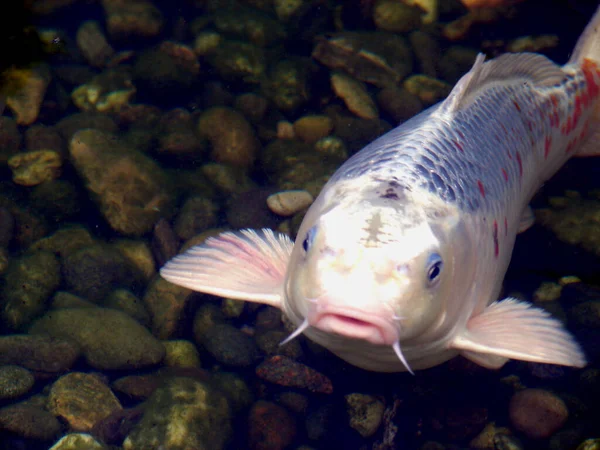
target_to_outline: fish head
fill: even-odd
[[[288,269],[286,284],[287,293],[284,308],[303,321],[299,329],[313,328],[352,339],[363,340],[376,345],[392,346],[400,358],[400,343],[420,338],[444,321],[449,304],[449,294],[455,284],[455,265],[463,260],[454,256],[457,245],[464,254],[466,242],[458,242],[456,231],[461,225],[457,210],[434,198],[406,194],[401,198],[385,198],[369,195],[353,200],[334,200],[326,207],[317,204],[318,212],[309,211],[299,231]]]

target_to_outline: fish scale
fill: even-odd
[[[532,216],[528,204],[534,194],[570,157],[600,155],[600,7],[578,41],[569,62],[562,68],[538,53],[506,54],[487,62],[479,54],[472,69],[462,77],[446,99],[372,142],[345,162],[331,178],[306,213],[293,244],[287,236],[267,229],[226,232],[177,256],[160,270],[166,280],[205,293],[267,304],[278,308],[297,328],[284,343],[301,334],[322,345],[346,361],[364,369],[387,372],[420,370],[435,366],[459,354],[483,366],[497,369],[510,359],[583,367],[587,363],[583,350],[558,320],[531,304],[512,298],[498,299],[517,234],[531,224]]]

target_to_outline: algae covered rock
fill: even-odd
[[[70,339],[76,342],[81,348],[85,358],[89,365],[100,370],[120,370],[140,368],[155,365],[163,359],[165,350],[161,342],[152,336],[149,331],[128,315],[120,311],[100,308],[71,308],[51,311],[34,323],[30,329],[30,333],[37,334],[45,333],[55,337]]]
[[[162,29],[164,24],[164,18],[160,10],[149,1],[143,0],[103,0],[102,5],[105,11],[105,16],[107,31],[111,38],[118,40],[123,40],[135,38],[149,38],[158,35]]]
[[[8,432],[27,439],[33,439],[43,441],[47,441],[55,438],[61,430],[62,426],[58,419],[51,413],[37,406],[23,403],[18,403],[0,408],[0,428],[4,433]]]
[[[370,395],[356,393],[345,395],[348,414],[350,419],[350,426],[356,430],[361,436],[366,437],[372,436],[377,430],[382,422],[385,406],[382,401]]]
[[[99,242],[76,250],[62,258],[62,270],[67,286],[72,293],[83,297],[93,302],[99,302],[115,288],[121,286],[130,286],[135,284],[132,271],[128,262],[122,254],[111,246]]]
[[[43,312],[47,301],[61,281],[59,260],[51,253],[43,250],[14,259],[11,263],[5,276],[5,281],[2,292],[3,305],[2,310],[2,319],[5,325],[13,329],[18,329],[25,326],[38,315]]]
[[[123,449],[128,450],[135,450],[139,449],[152,450],[166,449],[173,450],[221,450],[232,434],[231,415],[228,401],[224,395],[207,384],[191,378],[175,377],[167,381],[164,386],[157,389],[147,401],[143,417],[138,424],[123,442]]]
[[[198,131],[201,136],[205,137],[211,142],[212,148],[212,158],[219,163],[228,164],[240,167],[246,167],[251,166],[261,145],[256,136],[252,127],[243,115],[233,109],[224,107],[214,107],[204,112],[201,116],[198,122]]]
[[[53,414],[66,420],[72,430],[79,431],[89,431],[101,420],[122,409],[121,404],[106,384],[102,382],[97,375],[78,372],[73,372],[58,379],[51,387],[48,399],[48,407]]]
[[[19,153],[13,156],[8,160],[8,164],[13,172],[13,181],[17,184],[25,186],[35,186],[47,181],[51,181],[60,176],[62,164],[61,156],[56,152],[52,150],[38,150],[36,151]]]
[[[92,129],[77,131],[70,142],[70,153],[72,161],[79,174],[84,180],[87,188],[98,204],[100,210],[113,229],[126,235],[141,235],[151,230],[158,219],[170,215],[172,208],[172,199],[167,176],[155,162],[140,152],[124,146],[115,136]]]
[[[35,380],[33,374],[26,369],[16,365],[7,365],[5,366],[0,366],[0,400],[5,400],[19,397],[27,393],[33,387]]]
[[[22,334],[16,334],[0,337],[0,364],[17,364],[22,367],[39,373],[50,374],[54,374],[66,371],[71,367],[81,354],[79,347],[74,342],[49,336],[38,336]]]
[[[52,446],[49,450],[108,450],[109,447],[99,442],[91,435],[84,433],[69,433],[63,437]]]
[[[154,335],[161,339],[168,339],[176,332],[181,324],[181,317],[191,290],[171,283],[161,277],[157,276],[150,283],[144,295],[144,303],[148,309],[152,318],[152,330]]]
[[[136,89],[133,84],[131,76],[128,71],[117,69],[110,69],[96,76],[87,83],[80,86],[73,90],[71,97],[75,105],[80,109],[86,111],[95,111],[103,113],[112,112],[117,112],[129,106],[131,98],[135,95]]]

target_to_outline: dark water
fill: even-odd
[[[531,300],[542,283],[576,275],[581,281],[564,287],[557,298],[540,304],[565,323],[584,346],[590,364],[582,370],[511,361],[498,371],[488,371],[459,358],[413,376],[406,374],[378,374],[356,369],[300,337],[290,348],[275,345],[286,335],[277,313],[264,306],[234,303],[177,289],[160,280],[156,270],[185,245],[210,229],[271,227],[296,232],[303,210],[287,219],[268,210],[266,196],[284,189],[306,189],[314,195],[344,158],[434,101],[403,89],[407,76],[423,72],[441,83],[436,99],[441,99],[480,50],[492,56],[505,52],[510,41],[522,36],[555,35],[540,51],[559,63],[565,62],[578,36],[597,6],[598,1],[528,0],[496,11],[490,18],[449,39],[450,25],[468,13],[458,0],[439,0],[439,18],[426,25],[417,13],[402,30],[388,31],[373,15],[384,0],[283,0],[70,1],[15,2],[16,10],[0,18],[0,88],[8,100],[0,126],[0,449],[50,448],[63,436],[77,432],[89,433],[96,442],[77,448],[179,449],[325,449],[333,446],[346,449],[583,449],[584,440],[599,438],[600,392],[600,198],[600,164],[592,158],[571,161],[535,196],[533,208],[546,209],[568,190],[578,192],[555,217],[571,215],[576,241],[540,222],[518,237],[504,291]],[[369,106],[355,110],[331,87],[330,76],[335,70],[355,77],[375,106],[375,117],[369,117]],[[537,389],[519,409],[514,406],[514,395],[526,388]],[[364,394],[362,408],[349,409],[349,394]],[[312,114],[320,116],[305,127],[293,122]],[[487,425],[490,438],[474,441]],[[516,409],[532,420],[510,418]],[[278,369],[283,385],[272,382]],[[280,351],[291,360],[272,359]]]

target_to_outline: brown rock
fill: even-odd
[[[169,339],[175,332],[180,324],[180,319],[184,309],[188,297],[192,291],[189,289],[172,284],[160,277],[156,277],[149,285],[144,296],[144,303],[148,309],[152,317],[153,325],[153,334],[160,339]]]
[[[233,109],[225,107],[214,107],[203,113],[200,118],[198,124],[198,129],[199,133],[210,141],[212,146],[212,158],[217,162],[236,166],[245,167],[251,166],[260,147],[260,143],[257,139],[253,129],[249,122],[238,112]]]
[[[51,440],[56,437],[61,430],[61,424],[53,414],[38,407],[24,404],[16,404],[0,408],[0,430],[11,432],[24,438],[41,440],[46,441]]]
[[[88,432],[101,420],[123,408],[108,386],[101,381],[96,375],[74,372],[60,378],[52,385],[48,400],[48,407],[52,413],[65,419],[73,430]]]
[[[267,359],[256,368],[256,374],[261,378],[267,381],[277,384],[290,387],[304,388],[314,392],[330,394],[334,391],[330,380],[326,376],[303,364],[295,361],[285,356],[277,355]]]
[[[548,438],[561,428],[567,420],[569,412],[564,401],[554,394],[548,391],[541,389],[525,389],[513,395],[510,401],[509,408],[509,415],[513,426],[526,435],[531,438],[540,439]]]
[[[286,409],[274,403],[262,400],[258,400],[252,407],[249,414],[248,425],[248,434],[249,448],[253,450],[282,450],[288,447],[291,443],[296,433],[296,425],[294,419]]]
[[[23,367],[37,372],[52,373],[58,373],[63,372],[69,369],[80,355],[80,348],[73,342],[47,336],[21,335],[0,336],[0,364],[18,364]]]

